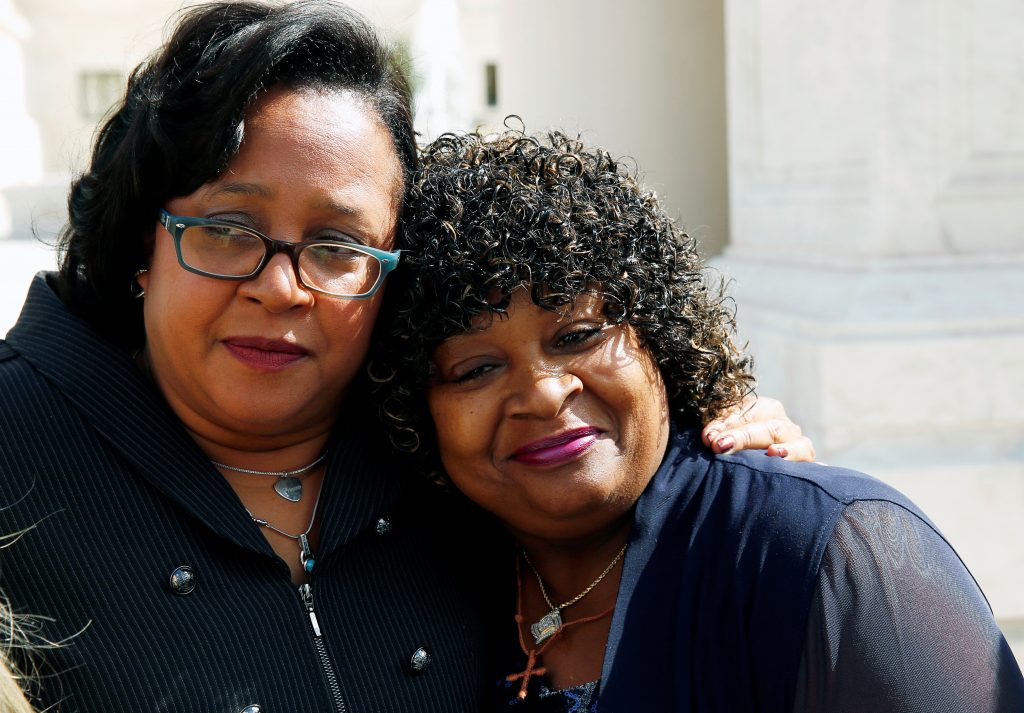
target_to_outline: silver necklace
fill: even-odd
[[[619,550],[615,557],[598,577],[580,593],[571,599],[557,606],[553,604],[547,592],[540,574],[529,558],[525,550],[521,550],[524,559],[534,574],[545,602],[551,611],[529,627],[537,645],[538,645],[557,633],[563,626],[561,611],[577,603],[591,592],[611,571],[623,556],[627,549],[628,543]]]
[[[297,541],[300,548],[299,559],[302,570],[307,574],[311,574],[315,565],[315,560],[309,543],[308,536],[312,529],[315,521],[318,507],[322,493],[322,484],[315,501],[309,523],[303,533],[295,534],[287,532],[275,526],[268,521],[254,516],[250,510],[246,510],[253,522],[259,526],[264,527],[286,537]]]
[[[274,487],[275,492],[282,498],[291,502],[298,502],[302,499],[303,489],[302,482],[296,476],[308,472],[321,463],[326,457],[328,453],[324,452],[310,464],[294,470],[278,471],[265,471],[236,467],[214,461],[210,462],[219,468],[251,475],[272,476],[277,478]]]

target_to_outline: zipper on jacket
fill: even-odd
[[[331,662],[322,637],[321,630],[314,607],[312,588],[309,583],[303,583],[298,589],[300,596],[308,614],[314,638],[314,645],[320,660],[337,713],[346,713],[347,708],[342,697],[340,686],[333,666]]]

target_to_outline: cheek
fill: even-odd
[[[213,280],[189,273],[179,267],[172,247],[169,255],[158,243],[149,271],[140,277],[140,285],[145,289],[144,306],[145,323],[148,339],[175,343],[179,347],[190,341],[202,341],[207,327],[223,313],[232,300],[237,283]]]
[[[501,481],[494,478],[488,455],[486,434],[473,430],[473,420],[458,417],[454,412],[447,416],[441,413],[434,414],[435,424],[445,424],[437,429],[437,445],[440,449],[442,466],[456,489],[484,509],[501,516],[503,502],[509,493],[502,487]]]
[[[368,302],[355,300],[336,300],[329,297],[319,296],[314,311],[317,326],[327,343],[330,354],[330,369],[351,375],[361,366],[367,354],[374,327],[380,308],[380,297]]]
[[[614,379],[608,382],[610,387],[607,391],[616,411],[624,415],[622,423],[626,430],[628,448],[633,451],[639,469],[647,470],[652,463],[660,463],[667,440],[669,417],[668,401],[664,383],[659,371],[651,358],[640,352],[628,367],[618,370]]]
[[[663,459],[668,439],[670,417],[667,396],[663,382],[659,379],[655,382],[649,384],[637,394],[637,399],[632,405],[637,415],[634,426],[637,430],[638,466],[641,473],[641,479],[645,485],[650,476],[656,471]]]
[[[428,397],[428,404],[431,417],[435,425],[437,443],[445,467],[458,485],[458,480],[463,474],[464,464],[483,453],[489,440],[483,432],[482,420],[476,416],[471,403],[445,395],[434,394]]]
[[[452,412],[449,416],[449,400],[442,396],[437,395],[435,391],[429,390],[427,398],[428,410],[435,429],[436,446],[440,451],[443,457],[447,459],[450,448],[449,444],[451,440],[452,433],[458,430],[455,425],[456,413]]]

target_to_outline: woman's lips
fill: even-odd
[[[527,465],[538,466],[547,466],[560,464],[571,461],[581,455],[595,443],[600,433],[598,429],[591,427],[585,427],[568,431],[553,437],[532,442],[518,449],[510,456],[510,460]]]
[[[282,340],[278,340],[253,337],[234,337],[223,340],[223,344],[232,355],[244,364],[257,369],[275,371],[283,369],[308,355],[308,350],[296,344]]]

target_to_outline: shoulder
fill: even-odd
[[[811,500],[834,504],[839,512],[853,503],[875,501],[888,503],[905,509],[919,517],[924,516],[907,497],[894,488],[865,473],[849,469],[813,463],[791,462],[775,457],[766,456],[762,451],[746,451],[729,455],[711,457],[711,473],[718,477],[755,490],[764,497],[801,501]]]
[[[822,566],[822,580],[818,585],[825,589],[846,587],[849,592],[893,590],[915,588],[932,591],[959,592],[961,596],[977,597],[982,609],[988,611],[989,607],[978,584],[954,547],[928,518],[918,511],[887,500],[858,500],[845,507],[829,539]]]
[[[5,340],[0,340],[0,380],[14,378],[26,364],[17,351]]]
[[[697,541],[710,552],[735,552],[738,558],[753,557],[757,562],[762,555],[803,570],[808,567],[815,569],[835,527],[847,509],[855,503],[880,502],[903,510],[930,526],[927,519],[909,499],[891,487],[861,472],[810,463],[793,463],[755,451],[717,457],[705,449],[691,431],[676,434],[662,466],[637,506],[637,517],[642,524],[689,548]]]
[[[32,395],[44,381],[38,373],[26,359],[6,340],[0,340],[0,414],[32,407],[36,400]]]
[[[0,340],[0,412],[29,407],[34,403],[33,393],[46,381],[25,357],[6,340]]]
[[[30,360],[5,341],[0,341],[0,476],[0,508],[20,498],[28,488],[50,479],[59,484],[67,475],[67,463],[73,463],[83,441],[92,439],[77,413],[59,390],[37,370]],[[60,460],[65,467],[55,465],[55,459]]]
[[[840,617],[856,606],[872,609],[881,601],[898,602],[913,590],[952,593],[956,591],[962,596],[976,597],[982,609],[989,609],[980,589],[955,550],[934,525],[919,513],[890,500],[862,499],[849,503],[843,508],[827,542],[818,576],[817,595],[830,614]]]

